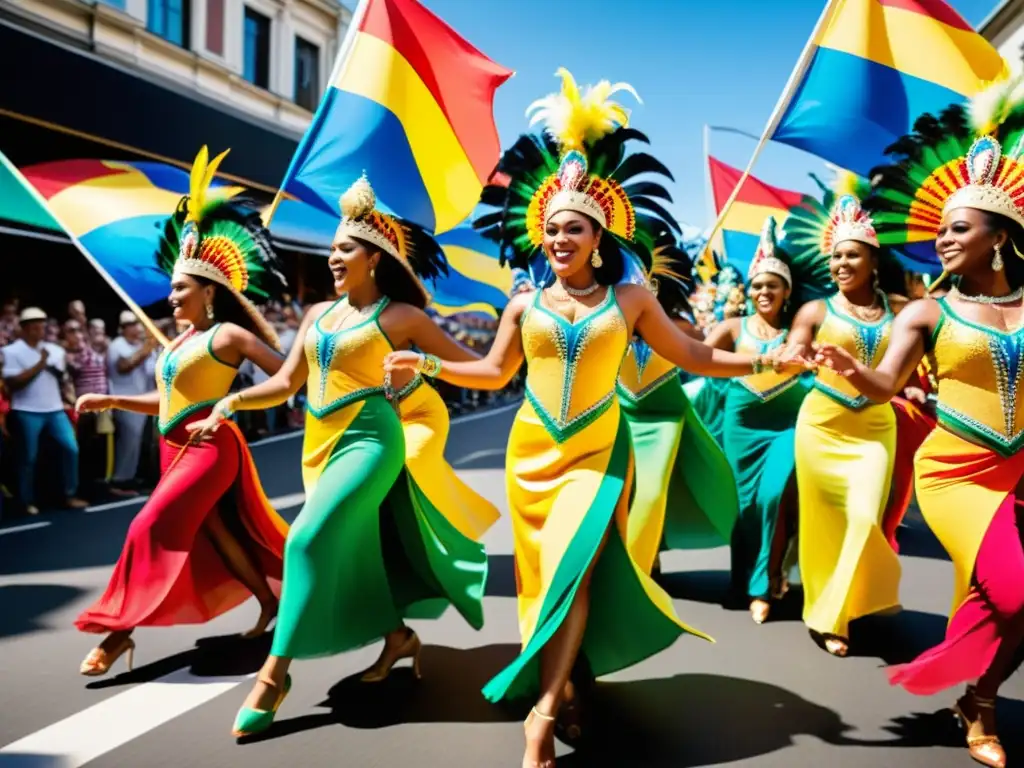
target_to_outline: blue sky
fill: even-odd
[[[604,79],[630,82],[643,100],[643,105],[634,104],[630,94],[622,94],[623,103],[633,109],[633,124],[651,137],[653,152],[676,176],[674,213],[683,221],[702,229],[710,224],[703,162],[702,125],[730,125],[759,136],[825,4],[819,0],[420,0],[474,45],[517,74],[498,91],[494,113],[505,148],[528,126],[523,113],[530,102],[557,89],[556,68],[566,66],[582,84]],[[798,150],[769,142],[754,171],[767,183],[801,191],[816,192],[807,172],[823,170],[819,160]],[[712,155],[742,169],[756,143],[743,137],[714,133],[711,140]],[[978,25],[996,5],[996,0],[951,0],[951,4],[972,24]]]

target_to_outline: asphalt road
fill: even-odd
[[[72,629],[74,617],[102,591],[138,503],[74,513],[58,513],[0,528],[0,768],[243,766],[253,768],[334,766],[511,767],[520,766],[524,706],[491,706],[482,699],[478,689],[518,651],[509,523],[504,517],[487,538],[492,568],[485,601],[486,626],[477,634],[450,611],[440,621],[416,624],[425,645],[421,683],[402,668],[380,686],[361,686],[352,678],[375,660],[380,646],[292,666],[294,686],[273,729],[259,741],[238,746],[229,735],[233,717],[269,647],[269,638],[243,642],[234,635],[252,624],[258,609],[252,602],[206,626],[138,630],[135,671],[127,674],[122,661],[108,677],[91,680],[77,675],[78,664],[97,640]],[[665,555],[665,582],[682,617],[718,639],[715,645],[687,637],[656,657],[599,683],[595,695],[598,721],[588,750],[575,754],[562,746],[559,766],[686,767],[695,766],[887,766],[940,768],[972,765],[947,707],[957,694],[921,699],[887,686],[882,665],[907,659],[942,636],[953,572],[934,540],[916,517],[903,533],[903,614],[854,624],[854,656],[838,660],[817,649],[800,622],[797,590],[766,626],[754,626],[744,607],[722,606],[728,566],[726,549]],[[467,481],[505,510],[502,470],[504,446],[513,411],[509,408],[453,424],[448,455]],[[266,490],[290,519],[301,505],[297,438],[264,441],[254,449]],[[1024,760],[1024,682],[1019,673],[1004,687],[999,714],[1011,760]]]

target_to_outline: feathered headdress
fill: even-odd
[[[943,214],[956,208],[969,207],[1001,215],[1024,225],[1024,101],[1024,80],[1018,76],[996,80],[967,103],[950,106],[937,117],[926,113],[916,120],[912,133],[897,140],[886,152],[894,158],[893,164],[871,170],[873,193],[864,203],[872,209],[881,243],[898,247],[914,259],[934,264],[934,242]]]
[[[670,314],[679,314],[692,315],[690,298],[697,286],[693,277],[693,262],[685,250],[681,248],[673,235],[666,231],[657,237],[649,262],[636,257],[631,260],[637,268],[629,282],[643,285],[657,296],[662,306]]]
[[[431,297],[420,279],[448,275],[447,263],[442,250],[438,243],[419,226],[394,216],[376,210],[376,196],[365,173],[338,199],[342,218],[335,237],[347,235],[368,242],[382,250],[401,264],[422,294],[428,304]]]
[[[229,150],[225,151],[210,161],[207,146],[202,146],[191,169],[189,194],[180,200],[175,213],[165,224],[157,259],[162,269],[170,274],[179,273],[211,280],[231,292],[251,317],[265,339],[275,346],[279,346],[277,334],[245,294],[258,299],[270,298],[284,289],[286,282],[279,270],[268,232],[263,225],[258,210],[246,201],[232,197],[232,190],[211,188],[217,169]]]
[[[768,216],[764,223],[758,245],[748,271],[748,281],[761,274],[766,273],[774,274],[784,279],[787,284],[792,288],[792,276],[788,265],[779,258],[775,229],[775,221],[772,216]]]
[[[626,154],[626,142],[633,140],[649,143],[646,135],[628,126],[629,112],[610,99],[613,94],[625,90],[636,95],[631,86],[604,81],[581,92],[571,74],[562,67],[556,74],[562,78],[562,90],[532,104],[526,113],[532,114],[531,125],[543,122],[546,131],[541,135],[524,135],[501,158],[495,176],[506,179],[508,184],[494,182],[483,189],[482,202],[497,209],[478,218],[473,224],[485,236],[501,244],[501,260],[525,269],[542,244],[546,220],[559,211],[572,210],[591,217],[635,254],[649,263],[659,235],[669,228],[679,234],[679,224],[657,200],[672,201],[663,185],[653,181],[634,181],[640,174],[649,173],[673,179],[665,165],[646,153]]]

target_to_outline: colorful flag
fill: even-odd
[[[778,225],[782,224],[790,208],[801,203],[803,194],[771,186],[752,176],[748,176],[722,224],[720,233],[715,238],[714,250],[721,251],[724,247],[724,254],[727,262],[738,269],[744,279],[757,246],[762,228],[767,217],[774,217]],[[708,156],[711,186],[716,214],[721,212],[740,179],[743,172]]]
[[[812,46],[813,53],[778,123],[769,138],[807,151],[835,164],[865,176],[884,159],[884,150],[900,137],[908,133],[921,113],[935,113],[976,93],[984,83],[1004,74],[1007,66],[996,50],[943,0],[832,0]]]
[[[415,0],[363,0],[356,14],[357,24],[343,46],[325,94],[284,178],[283,191],[307,203],[336,215],[338,198],[365,170],[382,209],[415,222],[430,231],[445,232],[457,226],[476,206],[482,189],[500,157],[500,143],[493,115],[494,92],[513,73],[490,60]]]
[[[495,318],[507,303],[512,284],[511,270],[499,264],[498,245],[486,239],[468,225],[464,225],[436,237],[448,261],[450,275],[436,279],[430,287],[433,299],[432,305],[440,314],[447,315],[465,312],[478,312]]]

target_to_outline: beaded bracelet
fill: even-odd
[[[421,354],[417,367],[417,371],[428,377],[433,378],[437,376],[441,371],[442,367],[442,362],[437,356],[429,354]]]
[[[229,420],[234,414],[236,409],[235,406],[236,401],[241,401],[241,396],[236,396],[219,402],[214,409],[214,414],[222,420]]]
[[[765,368],[765,364],[762,355],[755,355],[751,361],[752,370],[753,374],[760,374]]]

